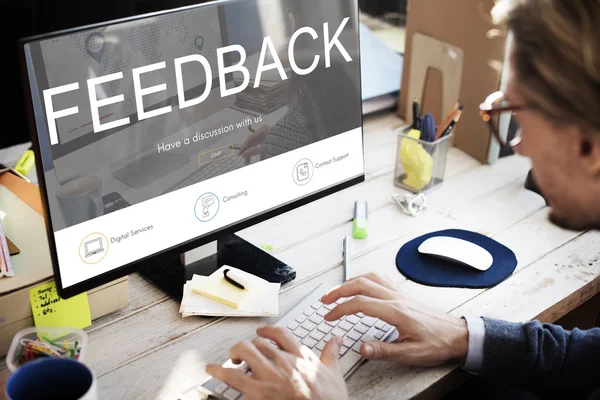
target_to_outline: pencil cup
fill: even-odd
[[[399,187],[414,193],[420,193],[426,191],[443,182],[445,176],[446,162],[447,156],[452,140],[452,133],[439,139],[434,142],[423,141],[409,135],[410,126],[405,126],[397,129],[398,141],[394,180],[394,184]]]
[[[92,370],[83,363],[71,359],[59,358],[43,358],[26,364],[17,370],[8,380],[5,391],[7,399],[14,400],[57,399],[66,400],[97,400],[98,398],[96,378]]]

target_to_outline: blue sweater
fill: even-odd
[[[500,381],[536,394],[545,399],[573,399],[588,398],[593,391],[593,399],[600,398],[600,327],[585,331],[577,329],[568,331],[556,325],[543,324],[538,321],[524,323],[513,323],[491,319],[484,317],[485,331],[483,359],[481,375],[487,379]]]

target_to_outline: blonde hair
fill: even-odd
[[[519,85],[518,92],[527,104],[555,122],[561,124],[573,124],[590,133],[600,134],[600,0],[499,0],[491,13],[496,22],[504,25],[513,34],[512,67]]]

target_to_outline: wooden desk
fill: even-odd
[[[417,218],[403,214],[389,196],[402,191],[392,184],[396,144],[396,137],[392,128],[402,124],[395,116],[389,114],[366,119],[365,126],[366,182],[240,232],[242,236],[256,244],[268,243],[274,247],[273,254],[296,268],[297,280],[281,289],[281,316],[318,283],[339,284],[342,278],[340,245],[344,235],[351,234],[353,201],[366,198],[370,207],[369,239],[352,242],[352,274],[374,271],[389,275],[403,292],[457,316],[468,313],[517,321],[539,318],[545,321],[554,321],[600,291],[600,235],[596,232],[572,232],[559,229],[547,222],[547,209],[541,197],[524,189],[523,184],[530,165],[528,160],[514,155],[493,166],[481,165],[457,149],[452,149],[448,158],[446,183],[428,194],[430,208]],[[210,362],[224,362],[228,357],[228,349],[240,340],[253,337],[258,326],[273,321],[268,319],[202,318],[181,318],[177,303],[164,295],[137,275],[130,277],[130,302],[128,307],[95,321],[89,329],[89,352],[86,358],[98,376],[100,399],[175,399],[177,392],[202,381],[205,377],[204,366]],[[493,237],[515,251],[520,263],[513,276],[498,286],[487,290],[431,288],[408,281],[396,271],[394,260],[395,254],[403,243],[423,233],[452,227],[474,230]],[[425,369],[407,368],[388,362],[367,362],[348,379],[350,397],[357,399],[382,398],[404,399],[417,396],[433,398],[450,389],[463,372],[452,367]]]

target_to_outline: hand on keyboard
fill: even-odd
[[[237,389],[234,398],[238,399],[240,391],[244,398],[249,400],[258,399],[299,399],[344,400],[348,398],[346,386],[339,365],[339,352],[342,347],[342,337],[337,337],[325,345],[319,359],[315,353],[301,344],[286,328],[267,326],[257,330],[258,337],[252,341],[239,343],[231,349],[230,358],[236,364],[241,364],[249,368],[227,368],[215,365],[207,365],[207,372],[214,377]],[[228,399],[226,391],[224,397]]]
[[[465,362],[468,348],[468,333],[465,321],[429,307],[418,304],[401,293],[390,280],[374,273],[350,279],[321,298],[321,302],[327,305],[332,304],[341,298],[351,298],[331,309],[331,311],[323,316],[326,321],[334,321],[344,316],[363,313],[367,316],[377,318],[393,326],[398,330],[399,337],[396,343],[385,343],[377,340],[365,341],[360,348],[361,355],[368,359],[383,359],[395,361],[405,365],[420,366],[435,366],[448,362]]]

